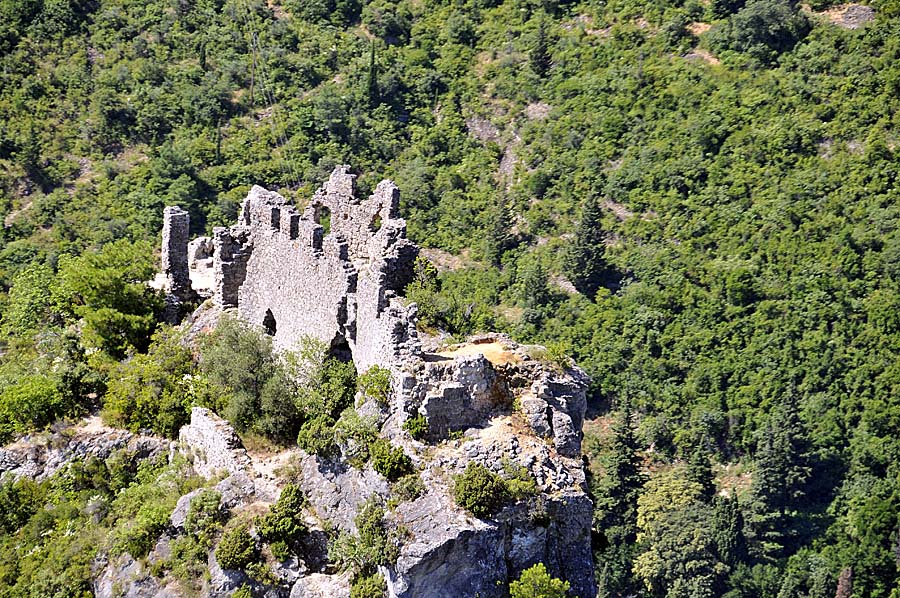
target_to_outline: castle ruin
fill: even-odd
[[[345,165],[335,169],[326,184],[318,190],[302,213],[281,196],[255,185],[241,205],[238,224],[214,229],[212,238],[193,241],[189,251],[186,236],[181,234],[184,211],[166,207],[163,237],[163,269],[172,281],[170,289],[177,296],[183,287],[183,278],[189,270],[198,271],[206,259],[213,288],[206,290],[214,303],[225,308],[236,308],[240,318],[265,329],[279,349],[292,349],[306,334],[327,343],[335,352],[348,351],[360,373],[375,364],[388,366],[421,352],[414,324],[415,307],[404,305],[397,297],[411,277],[418,248],[406,238],[406,223],[399,215],[399,191],[393,183],[384,180],[367,200],[356,199],[355,177]]]
[[[391,598],[436,598],[446,596],[505,597],[504,582],[536,562],[544,562],[553,574],[569,580],[578,596],[596,596],[590,542],[592,511],[580,455],[588,379],[580,369],[549,363],[502,335],[484,335],[456,348],[424,347],[416,328],[417,307],[402,298],[403,289],[412,279],[419,248],[406,238],[406,223],[399,215],[399,191],[391,181],[382,181],[367,200],[356,198],[355,176],[340,165],[301,211],[278,194],[255,185],[241,205],[237,225],[213,229],[213,235],[188,242],[186,212],[166,207],[163,235],[163,271],[172,301],[183,302],[195,291],[217,309],[234,309],[239,318],[271,335],[276,349],[291,350],[307,335],[327,343],[334,355],[352,360],[359,373],[377,364],[391,371],[391,396],[387,405],[359,404],[359,411],[376,420],[380,434],[413,455],[427,490],[422,498],[399,508],[394,516],[412,535],[394,566],[382,568]],[[471,460],[502,473],[505,462],[528,468],[538,484],[546,520],[532,518],[531,511],[514,508],[490,523],[471,519],[451,504],[446,472],[461,472]],[[320,515],[342,528],[352,529],[355,508],[380,486],[351,468],[340,475],[310,455],[301,485]],[[426,459],[426,445],[411,438],[402,425],[412,417],[425,417],[428,430],[425,444],[466,436],[462,446],[447,446]],[[194,423],[183,435],[201,448],[207,433]],[[193,287],[185,287],[185,272],[189,272]]]

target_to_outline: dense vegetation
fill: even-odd
[[[230,221],[248,184],[261,183],[302,201],[338,162],[354,164],[364,190],[385,175],[399,183],[412,238],[442,251],[441,272],[423,262],[408,294],[419,301],[423,325],[463,334],[492,327],[547,344],[557,358],[568,351],[594,378],[592,407],[601,415],[614,410],[615,432],[587,439],[595,470],[598,576],[606,595],[830,597],[851,569],[853,596],[897,596],[900,579],[895,553],[900,495],[897,386],[900,381],[900,247],[896,150],[900,92],[900,7],[892,0],[877,2],[875,21],[858,30],[843,29],[787,0],[613,0],[603,3],[514,0],[420,0],[148,1],[3,0],[0,4],[0,264],[4,350],[0,367],[0,439],[8,438],[98,406],[112,423],[173,435],[193,403],[215,405],[245,430],[326,453],[346,437],[371,439],[367,425],[348,416],[356,376],[336,362],[322,363],[317,394],[299,400],[264,342],[225,329],[222,343],[241,342],[247,368],[218,367],[214,342],[197,365],[157,324],[162,301],[141,282],[151,277],[163,204],[189,208],[196,232]],[[376,447],[375,454],[391,476],[406,473],[403,458]],[[117,523],[103,521],[51,548],[63,550]],[[19,564],[6,564],[3,583],[32,583]],[[31,534],[29,519],[10,517],[5,534]]]

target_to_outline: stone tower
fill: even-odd
[[[162,271],[165,278],[165,288],[167,292],[165,320],[178,323],[183,304],[194,301],[196,295],[192,288],[189,272],[187,244],[189,240],[189,231],[190,217],[188,212],[176,206],[165,207],[163,219],[161,261]]]

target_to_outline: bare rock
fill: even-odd
[[[193,407],[191,413],[191,423],[180,430],[178,445],[179,451],[187,456],[197,474],[207,478],[212,477],[219,471],[225,471],[232,475],[245,473],[250,468],[250,459],[234,429],[228,423],[208,409],[200,407]]]
[[[293,587],[290,594],[290,598],[349,598],[350,594],[350,589],[349,578],[346,574],[342,575],[328,575],[316,573],[307,576],[299,578]]]

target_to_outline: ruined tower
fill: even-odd
[[[196,295],[192,288],[189,274],[188,255],[188,249],[190,216],[188,212],[177,206],[169,206],[164,209],[163,220],[161,260],[162,272],[165,278],[165,289],[167,293],[165,319],[170,322],[177,322],[180,318],[183,305],[194,300]]]

